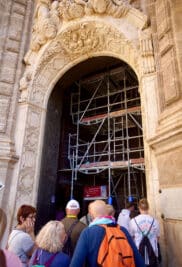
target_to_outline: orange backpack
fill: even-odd
[[[133,255],[133,251],[126,237],[126,236],[121,229],[119,225],[102,225],[100,226],[104,227],[106,232],[99,249],[97,261],[98,265],[102,267],[135,267],[134,257]]]

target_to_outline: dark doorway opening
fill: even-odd
[[[146,195],[146,189],[144,165],[144,153],[143,142],[142,121],[140,103],[140,97],[138,91],[138,80],[133,70],[126,63],[114,58],[108,57],[96,57],[83,62],[69,70],[59,81],[56,85],[50,97],[48,104],[40,179],[37,205],[38,211],[37,230],[50,219],[55,219],[57,210],[62,217],[67,201],[72,197],[78,200],[81,205],[81,211],[80,216],[86,213],[87,206],[90,201],[95,198],[112,199],[112,202],[118,212],[123,207],[128,199],[135,201],[137,204],[138,199]],[[98,187],[105,188],[105,195],[95,196],[91,195],[87,196],[84,189],[98,190]]]

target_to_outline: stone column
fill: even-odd
[[[25,52],[29,34],[29,27],[31,23],[33,8],[33,4],[31,0],[9,0],[7,1],[0,1],[0,18],[1,16],[0,30],[1,34],[0,39],[0,66],[1,64],[0,73],[0,180],[5,186],[0,195],[0,205],[8,215],[8,228],[10,224],[11,215],[12,215],[14,207],[14,203],[11,198],[14,190],[16,190],[16,177],[14,168],[19,159],[19,156],[15,148],[14,135],[14,130],[16,122],[16,111],[19,85],[19,81],[22,74],[23,68],[22,60]]]

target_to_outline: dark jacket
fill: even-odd
[[[78,221],[76,225],[73,228],[71,235],[71,245],[73,250],[73,252],[76,246],[76,244],[81,233],[86,226],[86,225],[78,220],[79,219],[73,218],[68,218],[66,217],[62,220],[61,221],[64,225],[66,231],[67,233],[72,224],[76,221]]]

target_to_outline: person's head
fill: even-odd
[[[38,234],[35,241],[37,246],[42,249],[50,252],[51,253],[55,253],[62,250],[64,242],[66,238],[66,234],[64,226],[62,222],[54,220],[55,221],[50,221],[44,226],[43,227]]]
[[[32,221],[35,221],[36,211],[36,210],[33,206],[27,205],[22,205],[18,210],[17,214],[17,218],[18,224],[21,224],[19,225],[23,224],[24,221],[28,218],[32,219]]]
[[[135,208],[135,204],[132,202],[127,202],[126,205],[126,209],[131,210],[129,211],[133,211]]]
[[[115,210],[113,206],[114,205],[106,204],[107,211],[107,215],[112,216],[114,217],[115,213]]]
[[[69,201],[68,202],[66,206],[66,215],[73,215],[77,216],[78,215],[80,211],[80,207],[79,202],[73,199]]]
[[[106,203],[102,200],[96,200],[92,202],[89,205],[88,209],[89,213],[93,219],[94,219],[101,216],[106,216],[107,214],[107,210]]]
[[[139,203],[138,207],[140,212],[142,213],[143,212],[148,212],[149,208],[149,204],[146,198],[144,198],[140,200]]]

